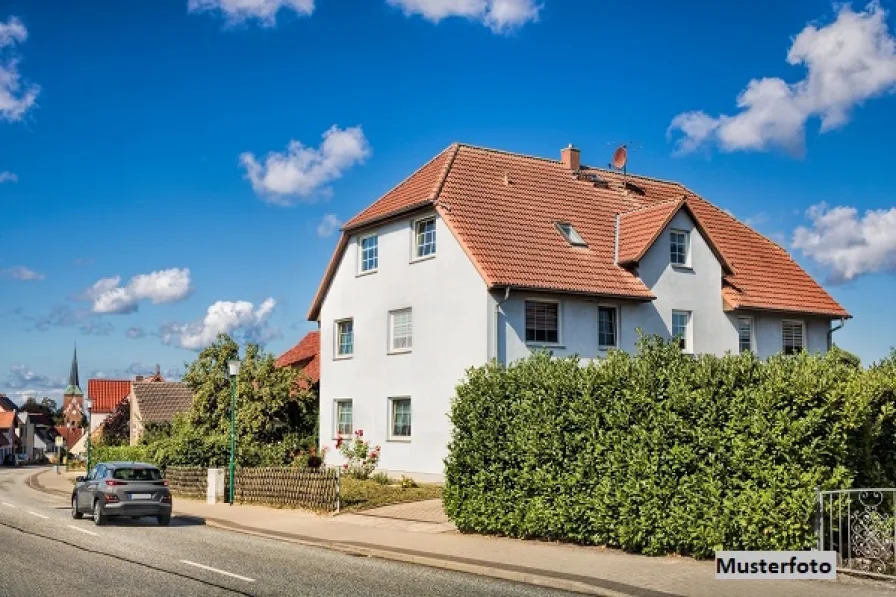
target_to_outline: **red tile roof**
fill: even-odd
[[[310,378],[312,383],[318,383],[320,378],[320,332],[316,330],[308,333],[299,343],[279,357],[276,362],[277,367],[293,366],[301,370]]]
[[[620,253],[629,263],[639,258],[677,209],[687,208],[727,271],[722,295],[730,308],[753,308],[848,317],[848,313],[778,246],[678,183],[584,167],[576,175],[560,161],[456,144],[449,147],[384,196],[347,222],[307,317],[317,320],[320,306],[351,233],[394,216],[425,207],[435,208],[490,288],[507,286],[562,291],[644,300],[655,298],[633,273],[615,262],[616,214],[620,214],[622,232]],[[553,223],[570,221],[589,246],[575,247],[566,242]]]
[[[129,396],[131,389],[131,382],[127,380],[95,379],[88,380],[88,395],[93,401],[93,412],[98,414],[111,413],[125,397]]]
[[[7,429],[12,428],[17,426],[17,418],[15,412],[0,412],[0,429]]]
[[[82,435],[82,429],[77,427],[56,426],[56,430],[59,435],[63,437],[65,447],[70,450],[78,441]]]

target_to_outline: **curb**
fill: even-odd
[[[477,563],[465,558],[449,558],[433,554],[390,549],[359,543],[355,544],[255,529],[224,520],[177,513],[176,518],[203,522],[208,526],[239,533],[300,545],[337,551],[348,555],[374,558],[424,566],[542,587],[602,597],[679,597],[670,593],[627,585],[608,580],[594,579],[582,576],[580,581],[572,575],[552,574],[548,571],[514,566],[502,567]],[[48,471],[40,471],[27,478],[26,483],[29,488],[46,494],[68,498],[68,493],[44,487],[37,478]],[[609,586],[597,586],[595,581],[604,583]],[[627,590],[615,590],[615,587],[623,588]]]

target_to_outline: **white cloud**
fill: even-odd
[[[443,19],[453,17],[460,17],[480,22],[496,33],[505,33],[527,23],[537,21],[542,5],[533,0],[387,0],[388,4],[400,8],[406,16],[419,15],[432,22],[437,23]]]
[[[20,404],[24,402],[27,397],[35,397],[39,399],[43,397],[51,397],[59,402],[67,383],[64,378],[37,373],[22,363],[11,366],[5,380],[0,381],[0,392],[7,394],[16,402]]]
[[[36,272],[24,266],[17,266],[1,270],[0,271],[0,275],[6,277],[24,281],[37,281],[42,280],[46,277],[44,274]]]
[[[6,182],[10,182],[14,183],[18,182],[18,177],[15,173],[7,171],[0,171],[0,184]]]
[[[267,298],[256,309],[250,301],[218,301],[208,307],[205,317],[201,320],[185,324],[177,323],[166,323],[161,328],[159,334],[165,344],[176,344],[183,348],[194,350],[200,350],[214,342],[219,334],[235,335],[252,342],[263,343],[279,336],[279,330],[268,325],[268,320],[276,304],[275,298]]]
[[[701,110],[681,113],[673,119],[667,132],[670,137],[677,133],[681,134],[676,143],[677,153],[688,153],[713,143],[726,152],[746,150],[761,151],[777,148],[799,155],[804,151],[806,122],[811,118],[820,118],[822,133],[845,125],[853,108],[867,100],[893,91],[896,86],[896,42],[886,23],[887,12],[874,0],[863,11],[855,12],[848,5],[841,7],[835,21],[821,28],[809,24],[794,38],[787,56],[789,65],[803,65],[807,71],[804,79],[791,84],[775,76],[752,80],[737,98],[738,114],[713,117]]]
[[[19,58],[14,47],[27,39],[27,31],[22,22],[15,17],[9,17],[5,23],[0,20],[0,120],[15,121],[21,120],[27,110],[34,106],[40,89],[37,85],[22,83],[18,69]]]
[[[311,15],[315,7],[315,0],[188,0],[188,12],[220,11],[230,23],[240,23],[255,19],[263,26],[275,26],[278,12],[282,9],[291,10],[302,16]]]
[[[294,197],[308,198],[316,193],[328,194],[330,190],[325,186],[332,181],[340,178],[345,170],[365,160],[372,152],[360,126],[341,129],[335,124],[323,134],[323,141],[318,148],[305,147],[300,141],[291,140],[285,152],[269,152],[262,165],[251,152],[242,153],[239,160],[246,170],[246,176],[256,193],[269,202],[282,205],[290,205]]]
[[[93,313],[131,313],[137,311],[140,300],[149,300],[155,304],[176,302],[184,299],[191,293],[190,270],[186,268],[172,268],[132,277],[127,286],[120,286],[121,276],[100,279],[90,288],[84,292],[83,298],[92,302]]]
[[[830,271],[830,278],[833,283],[840,283],[852,280],[862,275],[879,272],[896,272],[896,237],[893,233],[896,228],[896,207],[885,210],[867,210],[861,218],[854,207],[829,207],[823,203],[812,207],[805,213],[812,223],[811,227],[798,227],[793,233],[793,247]]]
[[[332,214],[326,214],[318,225],[317,228],[317,233],[319,237],[328,237],[340,229],[342,221]]]
[[[134,326],[127,329],[125,333],[125,336],[130,339],[137,339],[145,337],[146,333],[142,327],[138,326]]]

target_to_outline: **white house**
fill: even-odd
[[[457,144],[446,149],[346,224],[310,310],[308,319],[320,323],[320,435],[323,446],[360,429],[372,443],[382,445],[381,469],[411,476],[440,479],[451,431],[447,415],[454,392],[466,369],[494,359],[509,363],[545,346],[559,356],[575,354],[585,359],[600,358],[610,349],[634,350],[639,331],[679,339],[685,352],[722,354],[750,350],[761,357],[804,349],[823,352],[831,346],[832,322],[850,315],[777,245],[679,184],[582,166],[577,148],[564,148],[558,161]],[[339,463],[338,454],[331,450],[330,462]]]

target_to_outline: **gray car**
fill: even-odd
[[[135,518],[147,516],[155,517],[160,525],[165,526],[170,523],[172,508],[172,501],[169,489],[159,469],[150,464],[134,462],[107,462],[96,464],[86,477],[78,476],[71,497],[71,516],[76,519],[81,519],[85,513],[92,513],[95,525],[102,525],[110,517],[121,516]]]

